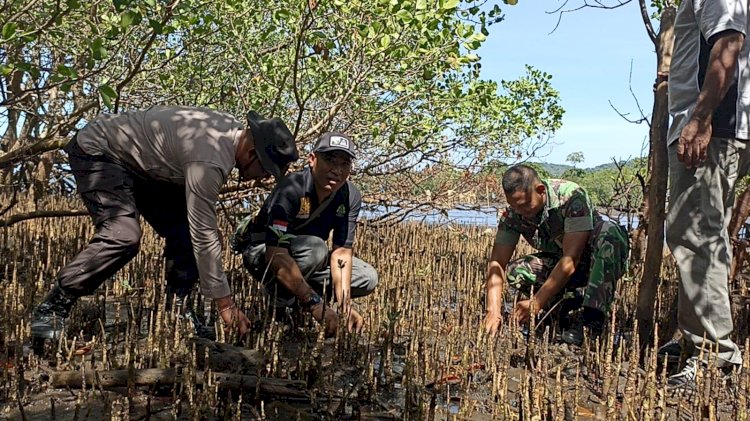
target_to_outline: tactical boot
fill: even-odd
[[[167,301],[166,308],[167,312],[171,311],[171,307],[174,302],[176,316],[184,321],[192,330],[195,336],[211,340],[216,340],[215,330],[209,326],[205,326],[198,317],[189,304],[189,290],[177,289],[173,289],[167,286]]]
[[[48,294],[42,303],[37,306],[32,315],[31,328],[31,336],[35,339],[56,339],[62,336],[65,330],[65,322],[68,317],[73,306],[78,298],[62,290],[59,286],[55,286]]]
[[[564,331],[570,328],[574,325],[575,321],[574,313],[582,307],[583,299],[583,295],[577,288],[572,290],[566,291],[557,311],[557,315],[558,325],[561,330]]]
[[[572,324],[572,326],[564,330],[561,336],[562,341],[572,345],[581,346],[583,343],[585,334],[584,330],[588,330],[590,338],[595,338],[601,335],[604,329],[604,322],[605,316],[601,311],[588,307],[584,307],[581,315],[579,316],[577,321]]]

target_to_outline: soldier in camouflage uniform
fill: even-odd
[[[585,190],[575,183],[557,179],[541,180],[532,168],[524,165],[518,165],[509,169],[503,177],[503,187],[510,206],[499,214],[498,228],[487,275],[488,312],[485,324],[488,332],[495,332],[500,322],[502,294],[505,281],[528,298],[517,303],[514,314],[521,321],[528,319],[532,313],[552,306],[560,300],[566,300],[566,305],[583,306],[580,319],[563,331],[562,339],[567,343],[581,344],[584,328],[589,328],[593,334],[600,334],[613,299],[617,281],[625,272],[629,246],[627,234],[620,225],[602,218],[592,206]],[[509,261],[521,236],[540,252]]]

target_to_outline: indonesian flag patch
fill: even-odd
[[[287,232],[288,225],[288,221],[278,220],[273,220],[272,223],[272,228],[281,232]]]

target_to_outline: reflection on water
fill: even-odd
[[[439,224],[455,224],[485,226],[497,226],[497,208],[493,207],[479,207],[475,209],[417,209],[408,211],[398,206],[388,206],[382,205],[364,205],[361,214],[363,218],[371,219],[393,214],[398,219]]]
[[[452,209],[418,209],[407,211],[399,206],[373,205],[364,204],[362,209],[361,216],[367,219],[377,218],[392,214],[398,219],[421,222],[432,223],[440,225],[451,224],[469,225],[493,227],[497,226],[497,216],[498,208],[493,206],[482,206],[471,209],[456,208]],[[620,224],[631,230],[636,228],[638,223],[638,217],[634,215],[625,213],[620,214],[614,213],[608,217],[613,220],[619,220]]]

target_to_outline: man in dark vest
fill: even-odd
[[[350,331],[358,331],[363,327],[364,319],[352,306],[351,299],[373,293],[378,281],[378,275],[373,267],[353,255],[356,224],[361,205],[361,193],[349,179],[355,154],[355,145],[349,137],[340,133],[325,133],[317,141],[308,159],[309,167],[290,174],[279,183],[265,201],[258,215],[241,223],[233,239],[233,248],[243,254],[245,265],[255,278],[264,282],[266,290],[275,300],[275,306],[291,306],[296,302],[319,322],[323,323],[327,337],[335,334],[340,317],[344,317]],[[327,292],[326,285],[332,288],[337,305],[338,313],[329,306],[325,306],[321,297]],[[332,232],[333,249],[329,251],[327,241]]]

